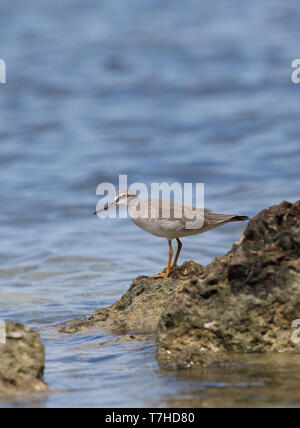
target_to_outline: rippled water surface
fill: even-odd
[[[69,336],[59,335],[56,324],[76,316],[83,316],[118,299],[137,275],[157,273],[166,262],[167,250],[165,242],[144,233],[127,220],[100,221],[92,215],[97,202],[96,187],[102,181],[117,182],[118,174],[128,174],[130,182],[204,182],[206,186],[206,205],[216,211],[253,215],[267,206],[286,200],[299,200],[300,132],[299,109],[300,86],[291,83],[291,61],[299,56],[300,5],[296,0],[285,2],[277,0],[228,1],[220,8],[220,2],[136,0],[54,0],[50,2],[1,0],[0,9],[0,55],[7,63],[7,85],[0,85],[0,199],[0,318],[24,322],[39,331],[46,346],[47,360],[46,379],[52,392],[46,399],[11,405],[42,406],[210,406],[215,405],[292,406],[300,404],[297,361],[288,359],[248,358],[243,365],[232,372],[202,373],[175,373],[162,370],[156,363],[154,342],[125,342],[100,331],[91,331]],[[229,225],[222,229],[186,239],[182,257],[206,264],[229,249],[240,236],[243,225]]]

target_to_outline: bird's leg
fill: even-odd
[[[158,274],[158,275],[153,276],[149,277],[153,279],[161,278],[165,278],[169,277],[171,270],[171,266],[174,252],[173,254],[173,251],[172,242],[173,241],[169,240],[169,255],[168,266],[166,270]]]
[[[178,248],[174,261],[173,266],[172,264],[172,269],[173,269],[177,267],[177,263],[182,249],[182,245],[183,246],[181,241],[177,237]]]

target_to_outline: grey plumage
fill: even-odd
[[[108,210],[111,206],[126,205],[130,217],[135,224],[152,235],[167,239],[169,243],[169,257],[167,269],[152,278],[165,278],[169,276],[172,269],[176,267],[182,247],[180,239],[184,237],[203,233],[228,223],[244,221],[250,219],[246,216],[241,216],[234,214],[216,214],[207,210],[203,210],[164,200],[152,199],[142,203],[136,193],[130,190],[126,190],[118,193],[115,200],[111,204],[107,204],[102,210]],[[173,257],[172,239],[178,241],[178,248],[173,265],[171,265]]]
[[[145,202],[138,201],[134,197],[129,203],[129,214],[132,220],[135,224],[153,235],[170,239],[180,238],[206,232],[227,223],[233,222],[244,221],[249,218],[245,216],[239,216],[235,214],[215,214],[208,210],[197,209],[173,202],[153,199]],[[139,214],[136,218],[132,215],[133,211]],[[135,209],[131,208],[133,203]],[[199,223],[199,227],[197,227],[197,220]],[[197,215],[196,220],[194,215]],[[136,202],[134,205],[134,199]]]

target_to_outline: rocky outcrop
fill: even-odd
[[[291,341],[293,320],[300,318],[300,201],[294,204],[285,202],[264,210],[250,221],[241,239],[228,254],[213,261],[198,278],[184,283],[179,291],[173,295],[160,319],[157,334],[158,354],[159,360],[180,366],[203,365],[218,361],[219,357],[228,356],[234,353],[275,352],[289,352],[300,351],[300,346]]]
[[[6,322],[6,344],[0,343],[0,399],[6,396],[13,396],[16,394],[27,392],[39,392],[47,390],[47,385],[43,382],[44,362],[45,358],[44,347],[41,342],[38,334],[20,323]]]
[[[229,362],[228,357],[235,353],[274,352],[295,352],[300,350],[300,346],[291,341],[293,320],[300,319],[300,200],[294,204],[286,202],[266,209],[249,221],[242,237],[225,256],[216,258],[210,265],[205,268],[193,262],[188,262],[173,271],[168,279],[153,279],[142,277],[136,279],[120,301],[107,308],[99,310],[87,319],[76,319],[64,325],[61,332],[72,333],[83,329],[98,327],[107,328],[116,333],[157,333],[158,358],[161,363],[166,363],[181,367]]]
[[[88,318],[78,318],[71,321],[62,326],[60,331],[64,333],[74,333],[89,328],[95,328],[99,327],[107,329],[115,333],[121,334],[136,333],[156,333],[158,322],[169,300],[180,288],[183,281],[199,276],[205,268],[192,262],[187,262],[179,268],[173,271],[168,279],[159,279],[155,280],[147,277],[140,277],[133,281],[129,289],[119,301],[107,308],[98,310]]]

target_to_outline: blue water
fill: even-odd
[[[299,200],[300,132],[299,108],[300,86],[291,82],[291,61],[299,56],[300,4],[295,0],[216,1],[98,0],[2,1],[0,7],[0,56],[7,64],[7,85],[0,85],[0,237],[0,318],[24,322],[39,331],[46,346],[47,358],[46,380],[53,393],[43,400],[23,405],[60,406],[147,406],[182,405],[181,392],[199,388],[209,393],[211,389],[203,379],[163,372],[156,363],[154,343],[123,343],[99,330],[69,336],[59,335],[56,326],[59,322],[87,314],[118,299],[137,275],[158,273],[166,262],[167,250],[165,242],[144,233],[127,220],[100,221],[92,215],[97,202],[96,186],[103,181],[118,183],[118,174],[128,174],[130,182],[205,182],[206,206],[216,211],[253,215],[265,207],[286,200]],[[191,259],[206,265],[216,256],[228,251],[241,234],[243,225],[229,225],[222,229],[186,239],[181,261]],[[221,404],[226,395],[220,373],[215,386]],[[240,378],[246,401],[251,383],[243,383],[244,375]],[[195,404],[203,405],[203,397]]]

